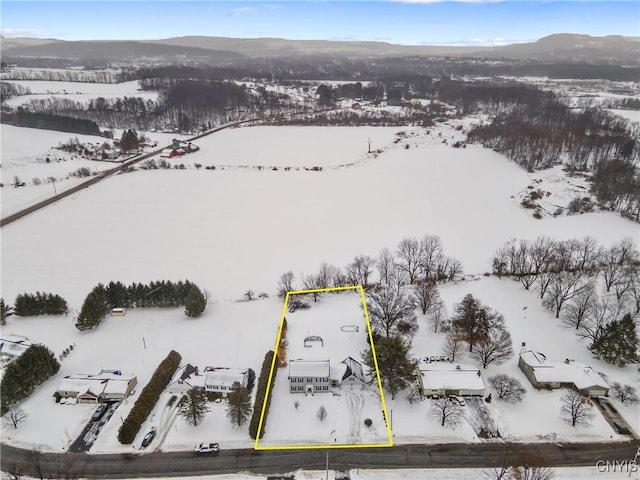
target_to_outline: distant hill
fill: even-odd
[[[135,41],[66,41],[54,40],[39,44],[16,44],[15,39],[1,39],[1,47],[3,51],[3,55],[15,57],[37,57],[75,59],[88,59],[112,62],[138,60],[158,60],[177,61],[181,59],[200,60],[212,63],[222,63],[242,59],[244,55],[234,52],[228,52],[209,49]],[[9,41],[9,45],[4,44]]]
[[[555,34],[540,39],[535,42],[492,47],[483,47],[400,45],[383,42],[363,42],[312,40],[290,40],[278,38],[252,38],[248,39],[201,36],[188,36],[156,40],[138,41],[64,41],[52,39],[0,39],[0,45],[4,55],[16,57],[39,57],[79,59],[88,58],[107,61],[122,61],[138,59],[160,59],[178,61],[182,58],[217,63],[236,60],[248,57],[289,57],[305,55],[319,55],[341,57],[404,56],[444,56],[497,59],[532,60],[547,62],[589,62],[622,65],[638,65],[640,61],[640,37],[608,36],[602,37],[574,34]]]

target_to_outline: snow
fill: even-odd
[[[640,123],[640,110],[629,110],[613,109],[608,110],[617,115],[636,123]]]
[[[607,383],[588,365],[568,359],[563,362],[549,360],[532,351],[527,351],[520,354],[524,362],[531,366],[536,379],[541,382],[548,382],[573,383],[578,389],[582,389],[595,386],[600,386],[608,388]]]
[[[8,82],[30,89],[31,94],[12,97],[5,102],[8,106],[15,107],[29,104],[31,100],[46,100],[52,98],[61,98],[78,102],[87,103],[100,97],[108,99],[113,99],[126,96],[131,97],[141,97],[145,100],[157,100],[159,92],[151,91],[140,91],[137,80],[113,84],[57,81],[21,80],[12,80]]]
[[[51,397],[64,375],[115,368],[137,375],[140,391],[171,348],[181,353],[184,363],[259,369],[266,352],[274,348],[283,302],[273,294],[279,276],[291,269],[301,286],[301,275],[316,272],[322,261],[343,267],[359,254],[375,255],[382,247],[394,248],[402,238],[435,234],[441,237],[446,254],[461,259],[467,273],[480,274],[490,269],[489,260],[495,249],[511,238],[533,239],[543,234],[560,240],[590,235],[606,247],[626,236],[638,239],[638,225],[609,212],[537,220],[510,198],[529,184],[531,176],[499,154],[473,145],[458,150],[441,143],[461,137],[453,122],[428,129],[327,128],[318,130],[319,145],[311,127],[266,127],[234,129],[197,142],[202,149],[179,160],[225,165],[231,168],[140,171],[118,175],[2,228],[2,297],[11,300],[20,292],[46,291],[62,295],[70,305],[69,317],[9,318],[2,335],[19,334],[46,345],[58,356],[73,343],[76,348],[62,360],[62,370],[20,405],[30,414],[19,430],[2,429],[3,442],[50,452],[66,449],[92,415],[95,405],[57,405]],[[295,411],[285,369],[277,375],[264,441],[273,443],[385,443],[385,428],[377,391],[371,388],[310,396],[295,395],[301,406]],[[553,358],[570,358],[591,366],[608,381],[638,386],[637,366],[620,368],[592,358],[585,344],[541,306],[537,291],[525,291],[518,282],[479,276],[439,288],[450,313],[467,292],[502,313],[516,347],[523,341]],[[187,278],[212,293],[203,317],[189,320],[180,309],[128,309],[126,317],[110,317],[95,331],[78,332],[72,322],[86,295],[97,283],[119,280],[125,283]],[[517,441],[546,440],[620,439],[598,412],[591,427],[572,427],[559,418],[561,391],[536,391],[517,367],[517,354],[504,365],[487,367],[484,378],[503,372],[519,379],[528,391],[522,404],[510,405],[494,400],[487,408],[502,434]],[[214,403],[201,426],[188,426],[168,404],[171,396],[165,393],[131,447],[117,444],[117,428],[139,393],[124,401],[98,436],[91,452],[123,452],[138,448],[145,433],[154,425],[161,433],[148,450],[188,450],[201,441],[217,441],[222,448],[252,448],[247,425],[236,429],[227,421],[224,403]],[[310,334],[322,336],[332,364],[351,356],[358,360],[367,343],[364,332],[340,331],[340,325],[362,325],[362,311],[354,293],[327,294],[309,310],[288,314],[289,358],[302,358],[310,352],[301,339]],[[409,405],[404,392],[386,400],[395,443],[479,441],[472,425],[472,406],[466,406],[467,419],[454,429],[444,428],[429,413],[431,399]],[[57,142],[40,129],[12,144],[2,141],[3,175],[19,154],[11,149],[28,148],[24,156],[36,156]],[[417,357],[439,354],[444,335],[433,331],[421,315],[420,328],[411,345]],[[640,431],[637,410],[612,401],[636,431]],[[237,301],[248,288],[269,293],[270,298],[248,302]],[[240,165],[299,166],[299,171],[240,169]],[[361,407],[361,419],[372,418],[372,429],[351,422]],[[322,404],[329,416],[321,423],[315,414]],[[54,165],[34,162],[43,176]],[[366,154],[368,137],[379,152]],[[326,166],[322,172],[304,170],[305,166]],[[3,136],[17,127],[2,126]],[[8,187],[2,190],[3,212]]]

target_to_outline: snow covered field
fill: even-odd
[[[273,347],[283,303],[274,295],[279,275],[291,269],[297,277],[317,271],[322,261],[343,267],[359,254],[375,255],[383,246],[393,249],[403,237],[439,234],[447,254],[461,259],[467,273],[480,274],[490,270],[489,259],[496,248],[512,237],[532,239],[542,234],[562,240],[590,235],[606,246],[626,236],[638,239],[638,225],[609,212],[537,220],[510,198],[529,184],[532,176],[494,152],[474,146],[456,150],[441,142],[461,134],[444,124],[427,135],[422,129],[319,129],[322,145],[310,144],[314,130],[294,127],[244,128],[209,137],[200,153],[182,157],[195,163],[196,154],[216,165],[218,152],[226,152],[232,160],[223,164],[327,166],[355,163],[354,167],[308,171],[279,171],[233,168],[138,171],[117,176],[2,228],[2,297],[11,300],[20,292],[55,292],[68,300],[72,312],[79,310],[85,295],[98,283],[117,279],[126,283],[188,278],[213,294],[203,318],[187,319],[181,310],[141,310],[128,312],[126,317],[108,319],[94,332],[77,332],[69,318],[10,318],[3,332],[25,335],[35,342],[43,342],[57,354],[75,342],[75,350],[62,362],[62,370],[22,404],[29,418],[17,431],[2,429],[3,440],[21,446],[33,445],[35,438],[41,450],[65,449],[93,411],[89,406],[55,405],[51,396],[63,375],[117,368],[137,375],[141,391],[159,362],[172,348],[181,353],[185,364],[259,368],[265,353]],[[637,374],[630,366],[622,370],[592,359],[586,347],[541,308],[535,292],[525,292],[517,282],[485,277],[440,288],[449,310],[469,292],[504,315],[517,352],[521,341],[555,359],[573,358],[589,364],[612,380],[637,385]],[[485,377],[501,371],[519,378],[527,389],[526,403],[514,408],[493,401],[489,408],[502,433],[516,441],[619,438],[599,416],[590,427],[571,428],[560,421],[557,392],[535,392],[517,368],[517,357],[499,367],[488,367]],[[401,395],[392,402],[394,443],[477,440],[468,422],[453,430],[440,427],[428,413],[430,399],[411,406]],[[224,414],[224,404],[214,404],[203,425],[191,427],[178,418],[170,426],[165,439],[150,448],[187,450],[200,441],[219,441],[221,448],[252,447],[246,428],[232,429]],[[120,421],[135,402],[135,395],[120,406],[99,437],[92,451],[124,451],[115,438]],[[439,354],[443,338],[422,321],[412,349],[416,356]],[[148,429],[162,420],[162,401],[134,443],[136,449]],[[248,288],[272,295],[268,300],[236,302]],[[328,296],[308,314],[330,310],[346,296]],[[640,423],[632,410],[620,409],[640,432]],[[368,137],[383,153],[366,156]],[[395,131],[407,130],[407,137],[393,144]],[[271,421],[279,416],[274,396]],[[244,154],[233,158],[234,146]],[[286,414],[294,411],[290,401]]]
[[[7,105],[13,107],[29,104],[31,100],[45,100],[51,98],[62,98],[78,102],[87,103],[100,97],[108,99],[127,96],[132,97],[140,97],[146,100],[155,100],[159,97],[157,92],[139,90],[138,80],[112,84],[57,81],[23,80],[12,80],[8,82],[30,89],[31,94],[12,97],[6,101]]]
[[[1,191],[2,197],[1,214],[6,215],[22,209],[82,182],[84,179],[68,176],[79,168],[87,168],[94,174],[113,168],[114,163],[88,160],[78,155],[54,148],[77,138],[80,143],[100,145],[108,140],[104,137],[14,126],[3,124],[0,127],[0,155],[2,166],[0,173],[0,182],[4,184]],[[144,133],[147,137],[161,145],[167,145],[175,138],[184,139],[182,135],[158,132]],[[16,188],[12,186],[16,176],[26,185]],[[122,130],[117,130],[113,133],[117,139],[121,136]],[[36,178],[41,184],[35,185]],[[55,190],[51,180],[55,180]],[[46,162],[47,157],[50,161]]]

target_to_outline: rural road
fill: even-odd
[[[270,451],[255,451],[251,449],[222,450],[218,456],[196,456],[191,452],[169,452],[138,455],[113,454],[55,453],[36,453],[2,444],[0,467],[3,472],[47,478],[119,478],[204,475],[244,472],[264,474],[286,473],[301,469],[324,470],[328,451],[330,470],[342,470],[373,468],[385,469],[404,468],[485,468],[502,465],[506,451],[512,452],[512,458],[530,459],[535,458],[550,466],[595,466],[597,461],[633,460],[640,445],[639,441],[605,443],[536,443],[532,444],[486,443],[467,444],[463,443],[426,445],[422,444],[402,445],[386,448],[333,449]]]
[[[106,170],[88,180],[66,190],[51,197],[0,219],[0,228],[55,202],[95,184],[135,164],[161,153],[167,146],[163,146],[150,152],[137,156],[132,159],[126,161],[111,169]],[[259,118],[257,119],[248,119],[234,122],[219,126],[204,133],[190,138],[185,141],[193,141],[219,131],[246,123],[263,120]]]

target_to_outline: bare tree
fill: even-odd
[[[409,387],[406,398],[410,405],[412,405],[415,403],[419,402],[422,398],[421,392],[419,386],[414,383]]]
[[[597,297],[593,284],[590,280],[585,286],[566,306],[562,316],[563,322],[567,325],[579,330],[582,322],[586,317],[593,304],[597,301]]]
[[[594,302],[590,307],[578,331],[579,336],[586,339],[591,340],[592,344],[602,335],[606,326],[612,321],[617,320],[621,317],[621,308],[620,304],[605,298],[603,300]]]
[[[422,314],[426,314],[428,310],[430,310],[435,302],[439,300],[439,293],[435,281],[431,280],[427,280],[418,283],[414,288],[412,296],[416,305],[420,308]]]
[[[551,283],[559,274],[552,270],[541,272],[537,275],[537,280],[540,292],[540,299],[543,299]]]
[[[317,416],[322,423],[324,420],[328,415],[328,413],[325,407],[323,406],[321,406],[318,411],[317,414]]]
[[[399,243],[397,253],[399,268],[404,271],[407,275],[410,284],[414,284],[420,275],[422,271],[423,258],[421,242],[414,238],[406,238]]]
[[[460,423],[463,417],[463,408],[456,402],[451,401],[445,397],[434,401],[433,402],[430,409],[431,415],[439,420],[442,426],[453,427]]]
[[[435,235],[425,235],[420,243],[420,253],[421,257],[420,262],[420,269],[422,270],[422,274],[425,281],[432,280],[435,278],[438,264],[440,263],[440,259],[444,256],[440,237]]]
[[[497,395],[497,398],[506,402],[513,403],[521,402],[526,392],[519,380],[504,374],[499,374],[487,379],[490,385]]]
[[[553,278],[550,284],[544,300],[544,305],[549,309],[555,312],[555,317],[559,318],[562,309],[568,300],[571,300],[590,284],[584,282],[580,274],[563,272]]]
[[[633,386],[620,384],[619,382],[614,382],[611,386],[611,393],[614,398],[618,400],[624,404],[634,405],[639,403],[639,398],[635,388]]]
[[[442,348],[443,354],[450,358],[451,362],[455,362],[456,358],[460,357],[463,351],[463,347],[464,341],[460,335],[454,331],[449,331],[446,336],[443,342]]]
[[[292,271],[290,271],[283,274],[280,278],[278,284],[278,295],[284,298],[287,292],[295,290],[294,285],[294,281],[295,277]]]
[[[507,330],[502,327],[495,327],[490,329],[488,335],[477,342],[474,349],[470,353],[470,357],[481,363],[484,368],[493,363],[498,364],[504,363],[508,359],[513,357],[513,352],[511,336]]]
[[[319,280],[317,275],[303,275],[303,286],[305,290],[315,290],[319,289]],[[319,291],[313,291],[312,293],[314,302],[317,302],[319,297]]]
[[[555,259],[555,241],[547,237],[539,236],[533,242],[529,251],[534,274],[538,275],[541,273],[550,271]]]
[[[577,241],[575,250],[576,258],[576,264],[577,270],[590,275],[598,270],[601,253],[601,248],[593,237],[587,236],[582,239]]]
[[[442,299],[438,299],[431,307],[429,314],[429,318],[434,327],[434,333],[438,333],[438,331],[446,320],[447,316],[446,305]]]
[[[376,258],[375,263],[376,268],[378,273],[379,281],[382,285],[391,285],[391,277],[395,268],[394,262],[394,258],[393,253],[386,247],[381,250]]]
[[[396,332],[405,335],[414,333],[417,328],[417,320],[414,311],[415,306],[412,299],[402,291],[387,287],[370,294],[367,304],[368,309],[374,329],[388,337]]]
[[[600,263],[600,268],[605,284],[606,291],[609,292],[611,288],[619,282],[623,281],[628,267],[637,270],[640,263],[640,255],[636,249],[633,240],[629,238],[625,238],[608,249],[602,251]]]
[[[581,425],[589,425],[593,417],[592,408],[590,405],[590,400],[579,392],[572,389],[566,391],[561,398],[561,413],[564,419],[570,422],[572,426]]]
[[[555,473],[551,468],[544,466],[540,466],[521,465],[510,467],[509,472],[510,475],[509,480],[553,480],[555,477]]]
[[[25,421],[28,415],[22,408],[16,406],[12,406],[8,411],[5,417],[7,422],[15,429],[17,429],[19,425]]]
[[[349,280],[351,282],[355,285],[361,285],[366,289],[369,285],[369,278],[373,271],[374,260],[369,256],[358,255],[354,258],[353,262],[346,267],[346,273]]]
[[[323,262],[320,267],[319,273],[316,277],[317,284],[317,288],[328,288],[334,286],[333,284],[336,275],[337,267],[330,265],[325,262]]]

